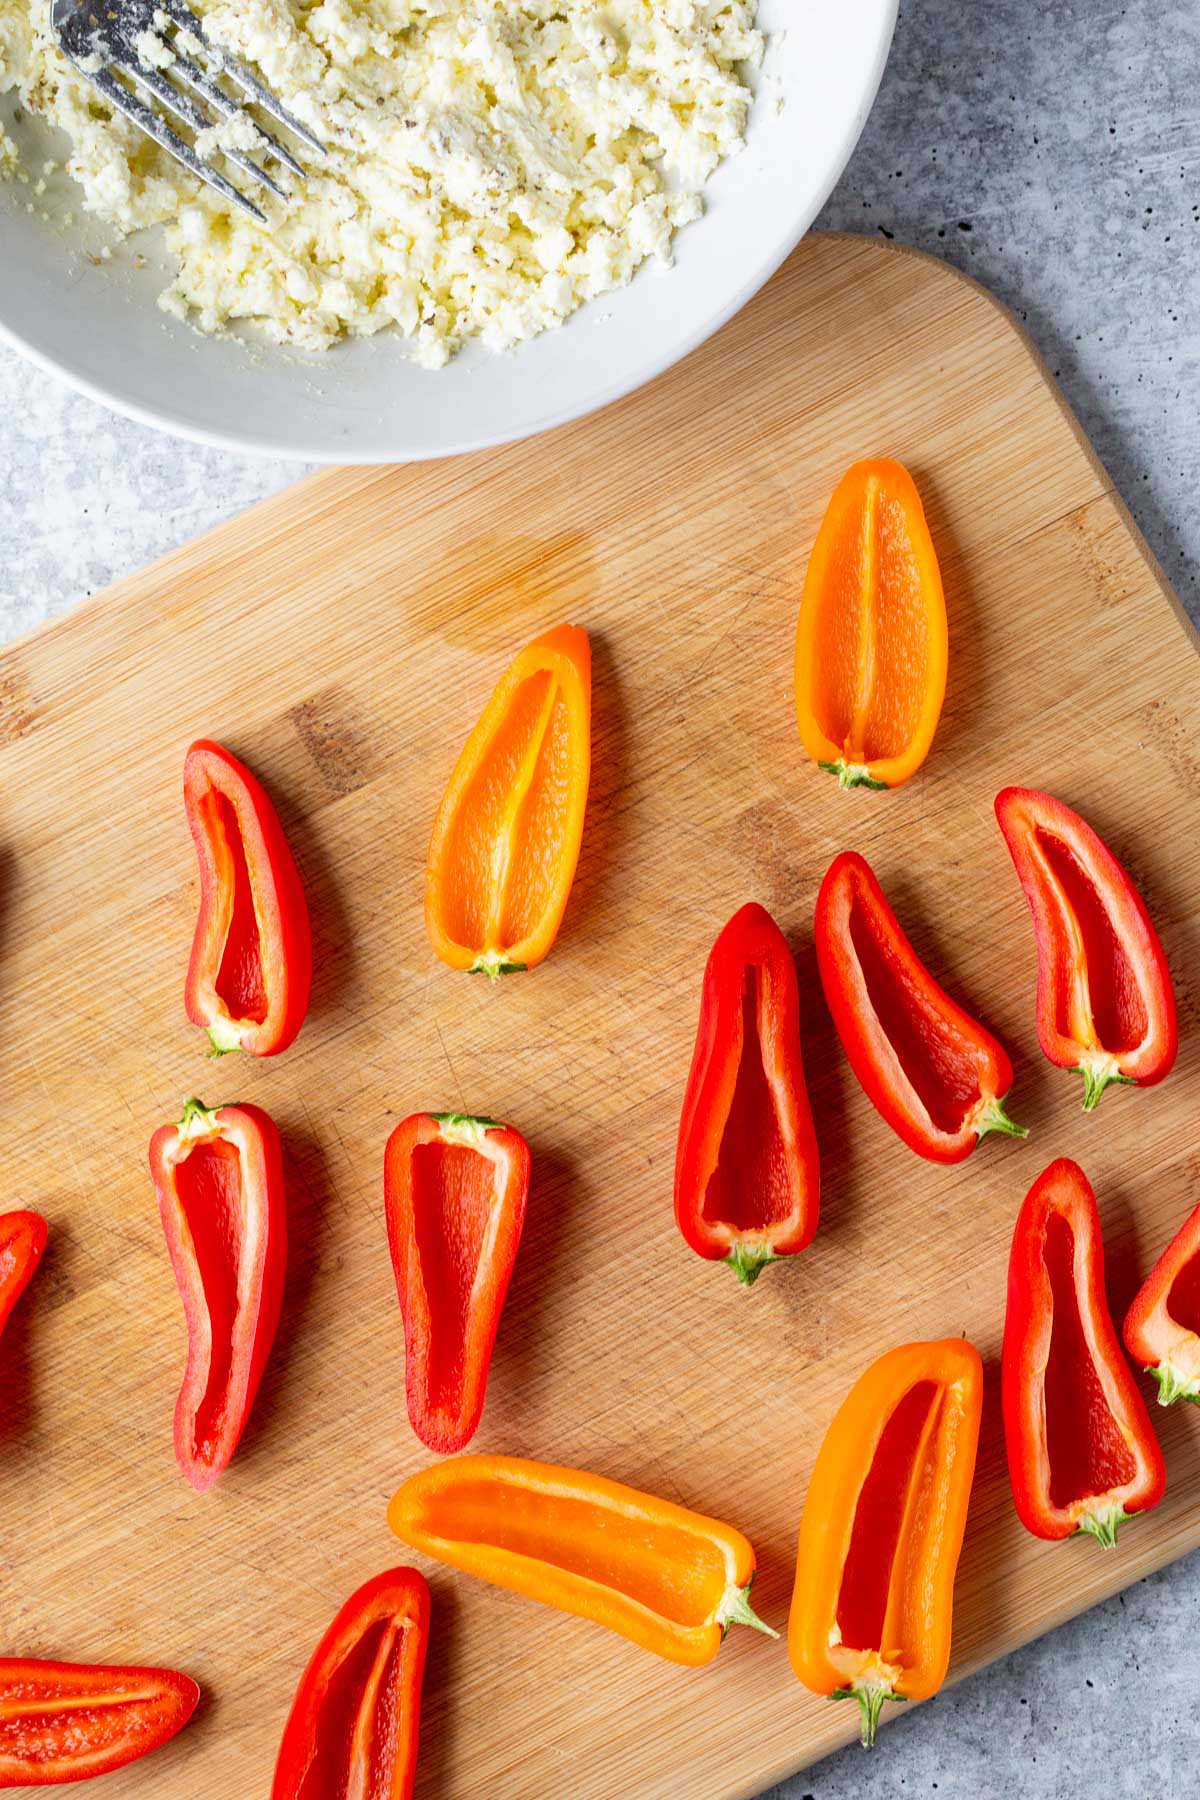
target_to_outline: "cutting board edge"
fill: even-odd
[[[596,417],[632,400],[640,390],[636,389],[578,418],[523,438],[450,457],[400,464],[344,464],[319,468],[172,547],[142,567],[118,576],[101,588],[0,646],[0,663],[16,657],[32,643],[54,632],[74,630],[104,606],[113,592],[135,582],[152,586],[197,544],[216,545],[235,539],[251,516],[263,519],[290,506],[297,490],[322,490],[343,484],[353,487],[389,476],[396,471],[454,467],[468,460],[511,454],[583,426]],[[1192,620],[1033,338],[1009,307],[976,278],[927,251],[899,242],[880,243],[864,233],[811,231],[806,236],[870,250],[880,258],[911,260],[937,272],[938,278],[965,289],[1003,322],[1034,368],[1138,550],[1194,648],[1200,654],[1200,628]],[[645,384],[649,388],[674,376],[713,342],[732,320]],[[804,237],[763,287],[779,279],[786,265],[803,252]]]
[[[1161,563],[1109,473],[1037,343],[1009,305],[1002,301],[975,277],[927,251],[906,244],[891,242],[875,246],[886,256],[900,257],[936,269],[950,281],[966,288],[1000,318],[1025,353],[1094,472],[1163,595],[1180,621],[1193,648],[1200,654],[1200,626],[1192,620]],[[867,234],[846,232],[815,232],[808,234],[847,243],[871,243]]]

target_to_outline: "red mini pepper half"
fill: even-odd
[[[1035,790],[1011,787],[998,794],[994,808],[1033,916],[1038,956],[1038,1031],[1044,1053],[1053,1064],[1082,1073],[1085,1111],[1092,1111],[1111,1082],[1148,1086],[1163,1080],[1174,1063],[1177,1049],[1176,1003],[1164,952],[1144,903],[1125,870],[1091,827],[1065,804]]]
[[[1127,1351],[1158,1382],[1160,1404],[1167,1405],[1178,1399],[1200,1403],[1200,1204],[1190,1214],[1157,1261],[1134,1300],[1125,1319],[1123,1335]]]
[[[0,1215],[0,1334],[18,1300],[36,1271],[47,1241],[48,1229],[45,1219],[32,1211],[14,1211]]]
[[[1161,1499],[1166,1478],[1162,1456],[1146,1409],[1121,1350],[1106,1301],[1101,1227],[1093,1190],[1077,1163],[1059,1158],[1034,1182],[1020,1210],[1012,1240],[1002,1363],[1002,1394],[1008,1464],[1017,1512],[1031,1534],[1053,1541],[1086,1530],[1107,1548],[1115,1544],[1118,1526],[1130,1514],[1152,1508]]]
[[[364,1584],[345,1602],[322,1638],[301,1679],[282,1737],[270,1800],[410,1800],[417,1761],[421,1689],[429,1631],[430,1597],[426,1581],[415,1569],[400,1567],[384,1572]]]
[[[815,937],[819,970],[826,1001],[854,1072],[871,1102],[907,1145],[928,1160],[948,1164],[963,1161],[987,1132],[1027,1137],[1027,1128],[1010,1121],[1002,1103],[1013,1082],[1012,1064],[998,1040],[943,991],[915,952],[865,858],[846,851],[835,858],[825,876],[816,902]]]
[[[519,1132],[494,1121],[457,1114],[418,1113],[402,1121],[389,1137],[385,1159],[385,1207],[390,1251],[405,1328],[407,1409],[414,1432],[428,1448],[447,1455],[462,1450],[473,1436],[481,1416],[493,1346],[522,1231],[530,1176],[530,1149]]]
[[[287,1253],[286,1216],[280,1137],[271,1118],[257,1106],[239,1105],[210,1110],[194,1098],[186,1103],[180,1124],[161,1127],[152,1137],[149,1155],[164,1231],[185,1313],[189,1340],[187,1367],[175,1411],[174,1442],[179,1467],[195,1489],[207,1490],[231,1461],[250,1413],[277,1326],[282,1299]]]
[[[219,744],[201,739],[188,750],[184,775],[185,808],[199,863],[201,900],[184,993],[188,1019],[206,1028],[215,1054],[240,1049],[257,1056],[277,1055],[293,1042],[305,1018],[311,986],[312,957],[310,925],[302,882],[273,804],[253,774]]]
[[[108,1773],[148,1754],[173,1737],[190,1719],[199,1699],[198,1684],[183,1674],[160,1668],[106,1666],[0,1657],[0,1789],[52,1786],[81,1781]]]
[[[675,1216],[684,1239],[700,1257],[728,1262],[742,1282],[750,1286],[767,1263],[803,1250],[816,1233],[819,1213],[819,1155],[803,1071],[797,981],[791,950],[778,926],[762,906],[752,903],[743,906],[721,931],[708,958],[703,981],[699,1027],[681,1115],[675,1170]]]

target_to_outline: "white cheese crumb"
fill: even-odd
[[[165,15],[156,14],[153,28],[149,28],[138,34],[134,41],[134,49],[141,67],[147,71],[167,69],[176,61],[174,53],[159,34],[158,20]]]
[[[755,0],[317,0],[198,0],[208,33],[249,63],[329,149],[324,159],[301,151],[309,175],[286,202],[255,192],[268,220],[265,229],[200,185],[119,116],[108,117],[91,86],[62,57],[47,26],[49,0],[0,0],[0,91],[15,88],[72,141],[68,171],[83,187],[86,207],[125,235],[161,223],[176,270],[160,304],[210,332],[250,319],[271,339],[311,350],[390,328],[402,334],[419,364],[440,368],[468,338],[504,350],[563,320],[587,300],[626,284],[645,260],[669,267],[674,233],[702,213],[701,190],[721,160],[744,141],[751,99],[745,71],[762,63]],[[199,137],[202,156],[235,150],[262,156],[262,138],[242,113]],[[174,56],[158,29],[141,34],[137,48],[146,68],[167,68]]]

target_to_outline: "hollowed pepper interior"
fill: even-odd
[[[967,1116],[980,1102],[981,1090],[975,1068],[976,1046],[958,1036],[952,1023],[920,984],[913,982],[879,934],[875,918],[856,896],[851,900],[849,922],[850,935],[870,1002],[885,1036],[893,1046],[906,1079],[910,1082],[936,1129],[952,1136],[960,1131]]]
[[[1136,1475],[1136,1462],[1109,1407],[1083,1330],[1073,1272],[1074,1236],[1070,1224],[1058,1213],[1049,1214],[1042,1251],[1053,1297],[1052,1333],[1044,1387],[1051,1504],[1064,1511],[1079,1501],[1126,1486]]]
[[[725,1556],[712,1540],[663,1520],[629,1514],[581,1496],[537,1493],[484,1479],[477,1482],[457,1481],[452,1493],[433,1493],[424,1499],[421,1530],[436,1536],[510,1551],[590,1580],[627,1596],[677,1626],[694,1629],[712,1621],[727,1588]]]
[[[751,1231],[775,1224],[789,1217],[794,1205],[787,1152],[773,1093],[765,1070],[759,1022],[763,982],[758,968],[746,969],[741,1004],[742,1042],[733,1095],[722,1134],[717,1164],[708,1181],[702,1203],[702,1215],[708,1221],[727,1224],[736,1231]]]

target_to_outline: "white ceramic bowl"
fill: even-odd
[[[80,217],[76,191],[52,181],[49,224],[29,209],[30,188],[0,181],[0,335],[89,394],[140,420],[207,443],[317,462],[392,462],[441,456],[516,439],[586,413],[639,386],[696,346],[750,298],[807,230],[849,159],[876,93],[894,29],[897,0],[759,0],[769,46],[744,150],[720,168],[706,190],[707,214],[679,234],[674,269],[644,268],[627,288],[583,307],[564,327],[499,356],[471,346],[442,371],[423,371],[406,360],[399,342],[384,336],[305,358],[257,343],[206,339],[156,309],[166,265],[151,239],[144,247],[146,267],[136,272],[128,254],[109,264],[88,259],[104,235]],[[29,124],[13,126],[11,106],[4,120],[21,146],[42,157],[54,147]],[[77,210],[74,226],[54,222],[69,204]]]

